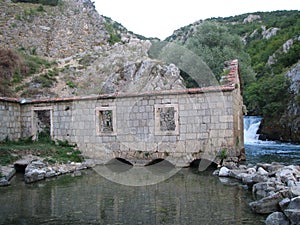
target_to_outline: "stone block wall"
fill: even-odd
[[[198,89],[193,92],[184,90],[178,91],[145,93],[139,94],[112,96],[100,96],[81,99],[77,98],[51,100],[37,103],[33,102],[22,105],[21,133],[23,137],[35,136],[35,127],[34,114],[39,110],[50,110],[51,119],[51,135],[53,139],[67,140],[71,143],[76,143],[86,157],[96,159],[103,163],[117,157],[123,158],[135,164],[142,162],[148,162],[154,159],[163,158],[179,166],[185,166],[195,159],[204,158],[217,162],[220,160],[219,155],[221,150],[225,148],[230,156],[238,156],[243,145],[242,132],[242,118],[240,98],[234,96],[232,91],[223,91],[219,90],[203,92],[203,90]],[[109,129],[102,128],[107,125]]]
[[[14,139],[31,137],[36,138],[38,133],[45,125],[43,121],[50,121],[48,125],[51,137],[55,140],[67,140],[71,143],[76,143],[85,157],[95,159],[104,164],[114,158],[123,158],[134,164],[146,164],[158,158],[166,159],[177,166],[188,166],[193,160],[203,158],[219,163],[221,159],[221,152],[225,150],[228,157],[240,157],[244,146],[243,133],[243,119],[242,106],[243,102],[239,85],[238,68],[234,61],[231,72],[235,81],[223,86],[181,90],[154,91],[141,93],[119,94],[35,100],[20,103],[16,100],[0,99],[0,113],[1,119],[0,140],[7,138]],[[49,118],[39,119],[40,113]]]
[[[14,101],[6,100],[1,100],[0,98],[0,141],[5,139],[7,138],[10,140],[20,139],[21,135],[20,109],[20,105]]]

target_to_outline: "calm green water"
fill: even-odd
[[[248,205],[251,200],[250,193],[237,186],[225,185],[220,182],[219,178],[212,176],[210,171],[200,173],[191,169],[183,169],[170,178],[157,184],[145,186],[129,186],[121,185],[106,179],[93,170],[84,171],[81,177],[73,177],[66,175],[50,181],[44,181],[25,185],[22,181],[22,174],[16,177],[12,186],[0,188],[0,224],[107,224],[148,224],[215,224],[264,224],[264,217],[252,213]]]

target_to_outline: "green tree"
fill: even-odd
[[[266,118],[270,118],[271,117],[275,118],[279,118],[284,112],[291,96],[289,89],[290,83],[286,76],[282,74],[280,74],[273,76],[263,77],[254,82],[248,86],[245,90],[245,96],[244,100],[251,114],[261,115]]]
[[[186,47],[202,58],[202,59],[211,69],[215,75],[216,79],[219,80],[223,70],[224,66],[224,62],[230,60],[235,59],[239,60],[242,83],[246,85],[247,84],[253,82],[255,79],[255,74],[250,65],[251,60],[249,55],[245,51],[244,46],[241,39],[238,35],[234,35],[230,33],[227,27],[215,22],[206,21],[201,24],[198,28],[194,35],[189,38],[186,43]]]

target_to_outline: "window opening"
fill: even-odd
[[[115,135],[116,129],[116,118],[115,107],[99,107],[97,108],[96,109],[96,124],[97,134],[100,135]]]

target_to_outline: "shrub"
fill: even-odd
[[[27,66],[24,66],[22,58],[14,51],[9,49],[0,49],[0,95],[4,96],[8,96],[12,95],[12,93],[10,89],[11,81],[21,80],[22,78],[22,73],[27,70]]]
[[[56,79],[51,76],[48,75],[50,74],[43,74],[39,76],[38,76],[33,79],[33,82],[36,83],[40,84],[42,87],[46,87],[47,88],[51,87],[56,80]]]
[[[257,115],[261,115],[266,118],[269,117],[276,117],[276,118],[282,114],[286,108],[287,103],[288,103],[291,96],[289,89],[290,83],[288,79],[284,75],[280,74],[275,76],[263,77],[257,81],[248,86],[245,90],[245,103],[247,104],[248,108],[252,113]]]
[[[68,81],[67,83],[66,81],[66,85],[67,85],[71,88],[76,88],[76,86],[72,81]]]
[[[111,23],[107,22],[106,24],[105,22],[105,27],[108,32],[110,36],[109,41],[110,45],[112,45],[116,43],[121,41],[121,38],[117,31]]]

